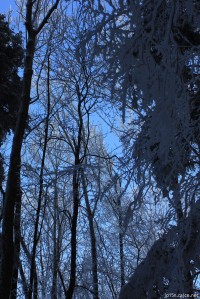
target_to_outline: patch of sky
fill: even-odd
[[[15,1],[13,0],[8,1],[2,0],[0,0],[0,13],[7,14],[12,11],[16,9]]]

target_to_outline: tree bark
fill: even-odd
[[[73,213],[72,218],[71,237],[71,259],[70,276],[69,287],[68,287],[66,299],[72,299],[75,287],[76,279],[76,268],[77,244],[77,222],[78,218],[79,202],[79,174],[77,170],[75,170],[75,172],[73,176]]]
[[[121,280],[121,289],[125,284],[125,277],[124,260],[124,245],[122,229],[123,229],[122,217],[121,204],[120,198],[118,198],[118,203],[117,201],[119,212],[118,218],[119,224],[119,231],[120,229],[119,236],[119,241],[120,257],[120,264]]]
[[[33,281],[34,283],[34,299],[37,299],[37,281],[36,276],[37,278],[36,267],[36,263],[35,261],[37,246],[39,239],[40,234],[38,233],[40,215],[42,202],[43,192],[43,177],[45,162],[46,153],[47,149],[48,135],[49,124],[50,110],[50,67],[50,58],[48,55],[48,60],[47,81],[47,112],[45,124],[45,129],[44,144],[42,156],[40,175],[38,203],[36,215],[36,220],[35,225],[34,236],[32,254],[31,259],[30,280],[29,293],[28,298],[30,299],[32,298],[33,288]]]
[[[55,180],[54,197],[54,215],[53,234],[53,247],[54,245],[53,252],[53,272],[52,291],[51,289],[52,296],[51,294],[52,299],[57,299],[57,285],[58,267],[58,258],[59,260],[58,253],[59,255],[58,249],[57,230],[57,215],[58,201],[57,182],[57,171],[56,174]]]
[[[20,242],[21,232],[20,228],[21,210],[21,202],[16,202],[15,214],[14,227],[14,246],[15,250],[14,255],[13,274],[12,280],[11,295],[11,299],[16,299],[17,297],[17,289],[18,275],[20,252]]]
[[[75,167],[73,177],[73,212],[72,217],[71,238],[71,261],[70,276],[69,287],[68,287],[66,299],[72,299],[75,287],[76,281],[76,269],[77,247],[77,226],[79,207],[79,195],[80,173],[80,169],[79,169],[81,162],[80,156],[81,150],[82,140],[83,120],[81,107],[83,100],[81,100],[81,95],[79,91],[79,86],[77,86],[78,104],[78,113],[79,119],[78,130],[78,134],[77,141],[74,148],[74,153],[75,161],[74,165]]]
[[[13,270],[14,252],[13,236],[15,203],[21,204],[20,169],[21,171],[21,151],[23,139],[24,134],[28,117],[28,112],[30,100],[30,95],[32,75],[33,71],[32,70],[34,53],[35,49],[35,35],[32,33],[30,33],[28,39],[26,50],[26,53],[24,65],[24,69],[23,86],[21,102],[15,131],[12,146],[7,183],[6,188],[5,202],[3,214],[2,237],[2,252],[1,275],[0,294],[0,298],[9,299],[11,292],[11,283]],[[27,7],[27,16],[31,11],[29,12]]]
[[[90,232],[91,245],[92,263],[93,282],[93,298],[95,299],[99,299],[99,294],[98,285],[99,285],[98,281],[98,277],[97,258],[96,237],[94,227],[93,216],[94,218],[94,216],[91,210],[88,196],[86,182],[85,178],[84,173],[85,172],[81,171],[81,175],[83,187],[83,189],[85,200],[87,211],[89,224]]]

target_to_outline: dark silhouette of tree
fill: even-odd
[[[7,133],[8,133],[15,128],[16,119],[17,113],[19,106],[19,101],[21,89],[21,80],[18,74],[18,70],[22,65],[23,52],[21,36],[20,33],[15,33],[10,29],[9,24],[5,19],[4,15],[0,14],[0,66],[1,64],[0,73],[0,132],[0,146],[4,141]],[[3,158],[0,153],[0,183],[1,185],[4,176],[3,173]]]
[[[21,204],[21,183],[20,179],[21,167],[21,152],[25,130],[27,125],[29,108],[31,97],[31,87],[33,71],[33,62],[35,53],[36,39],[37,36],[42,30],[48,21],[52,14],[57,8],[60,0],[56,0],[47,12],[39,24],[36,30],[34,21],[38,11],[38,7],[41,3],[41,0],[35,1],[26,0],[26,19],[25,24],[27,32],[27,39],[24,63],[24,69],[22,83],[22,90],[20,100],[20,105],[17,117],[13,140],[9,166],[8,177],[6,187],[5,199],[3,215],[2,234],[2,247],[1,270],[0,293],[0,298],[9,298],[12,294],[16,293],[16,289],[12,288],[11,284],[15,276],[15,267],[19,262],[18,255],[19,257],[19,246],[17,246],[16,241],[17,236],[13,234],[14,226],[18,220],[18,231],[19,233],[20,221],[20,217],[19,212]],[[13,237],[15,237],[15,245],[13,242]]]
[[[171,255],[169,261],[163,261],[165,274],[160,267],[157,267],[156,280],[151,280],[150,276],[145,278],[138,274],[154,272],[153,268],[149,271],[139,266],[132,277],[130,290],[126,293],[122,292],[120,298],[162,298],[166,288],[164,280],[168,278],[167,287],[175,293],[181,292],[189,294],[196,292],[194,278],[196,274],[191,276],[190,262],[187,256],[193,245],[192,241],[198,242],[199,235],[195,234],[195,229],[184,229],[184,222],[193,217],[193,210],[187,219],[187,208],[197,201],[197,190],[189,199],[186,192],[184,201],[183,183],[187,181],[187,176],[191,175],[192,171],[196,173],[197,179],[195,189],[199,187],[199,96],[199,49],[200,43],[199,20],[200,13],[198,1],[181,0],[177,1],[145,1],[106,1],[109,9],[105,6],[96,13],[98,6],[94,0],[90,13],[97,14],[98,23],[92,33],[98,35],[96,39],[96,47],[109,63],[107,79],[111,86],[113,95],[122,103],[123,118],[125,121],[125,111],[127,106],[137,113],[130,125],[125,146],[130,149],[131,157],[137,157],[136,165],[139,169],[138,179],[142,180],[145,169],[149,166],[159,189],[163,191],[163,197],[167,197],[176,212],[176,216],[178,231],[173,245],[178,251],[181,259],[175,266]],[[154,245],[147,255],[149,266],[158,251],[156,247],[162,248],[162,237]],[[173,279],[173,274],[164,277],[168,267],[180,271],[181,282]],[[136,284],[136,277],[143,287],[146,279],[148,286],[144,288]],[[172,246],[168,240],[166,244],[169,251]],[[90,30],[86,39],[90,39],[92,35]],[[199,270],[198,263],[195,259],[195,267]],[[134,132],[137,124],[138,132]],[[171,238],[173,233],[168,231]],[[162,282],[157,281],[162,277]],[[193,256],[189,257],[194,260]]]

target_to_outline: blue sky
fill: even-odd
[[[9,10],[10,6],[11,6],[13,10],[15,7],[15,5],[14,0],[0,0],[0,12],[3,13],[7,13]]]

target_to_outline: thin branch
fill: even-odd
[[[36,35],[42,30],[46,23],[48,23],[48,21],[54,11],[55,10],[56,10],[60,1],[61,0],[56,0],[55,4],[53,5],[44,18],[38,27],[39,28],[35,31],[35,35]]]

